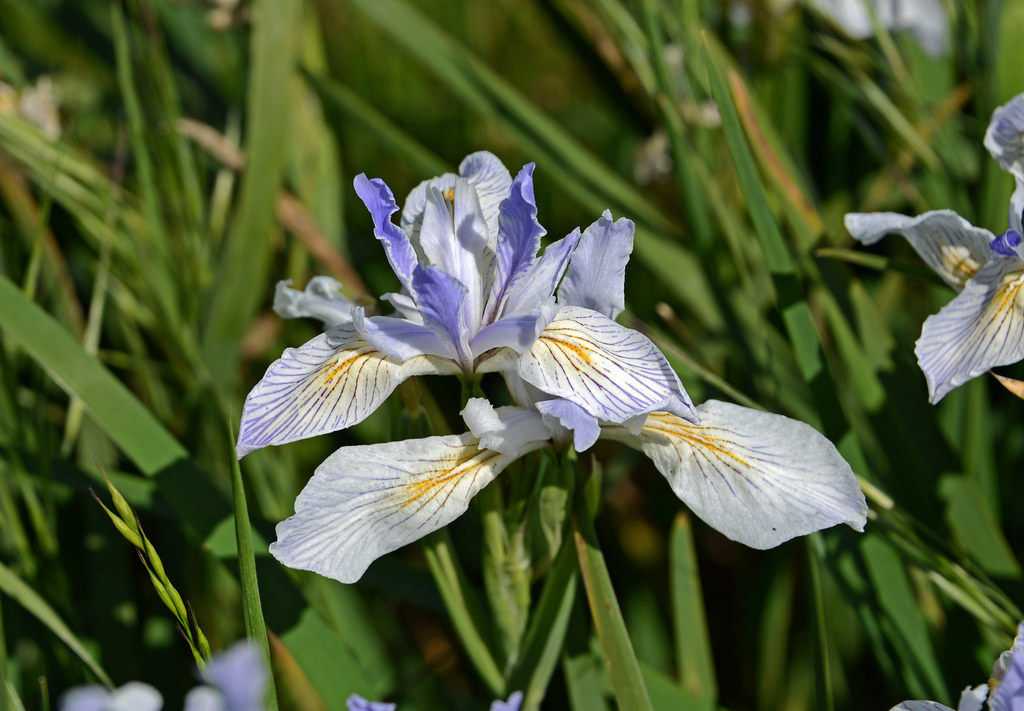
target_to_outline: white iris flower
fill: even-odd
[[[472,497],[516,459],[549,445],[586,450],[600,437],[622,441],[648,454],[679,497],[708,523],[735,540],[761,549],[841,522],[862,530],[867,506],[851,469],[828,440],[804,423],[712,400],[695,409],[665,357],[647,337],[614,321],[624,308],[624,273],[633,244],[633,223],[606,213],[581,234],[578,229],[536,256],[544,230],[536,220],[531,163],[513,180],[495,156],[479,152],[464,159],[459,173],[428,180],[410,193],[398,228],[390,220],[397,207],[385,183],[358,176],[355,188],[373,215],[376,233],[403,288],[384,297],[396,307],[397,316],[368,316],[350,301],[330,298],[322,282],[302,293],[281,286],[277,306],[285,314],[318,317],[329,330],[275,362],[245,401],[237,453],[340,429],[366,418],[404,379],[414,375],[498,372],[504,377],[517,405],[496,408],[483,398],[471,399],[461,413],[469,431],[463,434],[340,448],[320,465],[296,501],[295,515],[278,525],[271,553],[286,565],[354,583],[375,559],[441,528],[465,512]]]

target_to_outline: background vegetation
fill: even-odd
[[[597,448],[606,470],[597,532],[656,709],[885,709],[906,698],[931,698],[953,705],[962,687],[983,682],[1022,616],[1024,404],[989,377],[978,378],[931,407],[912,350],[923,320],[953,296],[898,239],[856,249],[841,223],[846,211],[954,209],[973,223],[1001,233],[1012,183],[981,146],[990,111],[1024,89],[1024,2],[948,2],[951,51],[934,59],[903,34],[854,42],[801,3],[682,0],[254,0],[250,3],[150,0],[2,0],[0,21],[0,192],[0,669],[11,703],[45,709],[63,688],[98,679],[149,681],[177,708],[192,679],[193,657],[142,561],[89,493],[111,504],[99,471],[105,471],[133,508],[166,573],[216,651],[244,634],[231,502],[232,433],[246,393],[281,350],[314,336],[317,323],[283,322],[270,311],[275,281],[334,274],[354,296],[392,291],[396,284],[350,182],[358,172],[386,178],[399,200],[420,180],[454,168],[467,152],[490,149],[514,171],[534,160],[540,219],[552,239],[593,221],[606,207],[637,222],[636,248],[627,274],[628,324],[647,330],[670,358],[694,400],[723,398],[804,419],[834,440],[869,489],[872,514],[865,534],[838,529],[763,552],[745,549],[689,516],[645,458],[613,445]],[[281,569],[256,540],[257,565],[282,708],[338,709],[350,692],[398,701],[401,709],[484,709],[493,696],[460,643],[416,545],[384,558],[355,586]],[[242,468],[257,536],[267,541],[315,466],[337,446],[393,437],[397,403],[349,431],[252,454]],[[614,704],[581,593],[543,707],[597,709]],[[480,588],[478,521],[473,511],[450,530],[473,589]],[[421,382],[454,427],[459,391],[448,378]],[[31,98],[45,97],[51,81],[60,136],[42,131]]]

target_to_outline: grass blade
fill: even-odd
[[[246,163],[235,222],[221,261],[217,279],[218,288],[212,295],[203,342],[204,358],[217,383],[230,383],[235,379],[237,357],[244,332],[265,293],[260,286],[268,283],[267,277],[273,251],[270,241],[274,220],[275,199],[285,170],[289,111],[280,98],[288,95],[301,31],[301,2],[297,0],[261,0],[253,6],[252,52],[247,113],[248,129],[245,147]]]
[[[269,673],[270,667],[270,651],[266,625],[264,620],[257,576],[252,533],[239,460],[232,456],[232,489],[234,505],[234,514],[243,612],[247,637],[257,645],[263,655],[268,671],[268,682],[265,697],[267,711],[277,711],[277,696],[273,674]],[[232,430],[232,445],[236,437]]]
[[[676,646],[678,677],[684,690],[696,699],[695,708],[714,709],[717,691],[710,641],[708,632],[690,520],[688,515],[680,512],[673,523],[670,540],[670,574],[673,621]]]
[[[620,708],[639,711],[654,709],[649,695],[613,589],[607,565],[598,543],[587,501],[587,496],[595,496],[599,481],[598,476],[591,476],[585,487],[578,487],[574,497],[573,520],[573,534],[581,572],[598,640],[602,648],[616,698]],[[573,467],[576,463],[567,457],[563,466]]]
[[[109,677],[49,604],[9,568],[0,563],[0,590],[17,602],[45,626],[85,663],[101,682],[109,688],[113,688],[113,683]]]

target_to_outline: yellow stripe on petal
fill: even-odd
[[[969,281],[961,293],[936,314],[927,319],[915,348],[919,364],[927,377],[931,402],[937,402],[952,389],[996,366],[1011,364],[1024,358],[1024,270],[1019,259],[999,257],[986,264],[974,279]]]
[[[277,526],[277,541],[269,547],[272,554],[284,564],[297,569],[311,570],[346,583],[358,580],[373,560],[443,527],[465,512],[473,496],[496,477],[508,464],[522,454],[545,445],[545,441],[529,442],[512,455],[479,448],[479,439],[468,433],[458,435],[340,448],[322,464],[296,500],[295,515]]]
[[[269,445],[277,445],[349,427],[364,419],[376,409],[401,382],[411,376],[439,372],[430,357],[421,356],[402,362],[391,359],[372,347],[350,326],[346,325],[321,334],[298,349],[289,349],[269,369],[247,398],[243,409],[237,451],[240,457],[255,449]]]
[[[710,525],[732,539],[756,548],[769,548],[791,538],[845,522],[859,531],[865,523],[866,504],[854,474],[830,441],[804,423],[781,416],[712,400],[697,407],[701,424],[696,425],[666,412],[650,413],[637,436],[624,427],[606,428],[606,435],[642,449],[668,481],[677,496]]]
[[[693,409],[675,373],[657,347],[643,334],[620,325],[598,312],[578,307],[563,307],[543,331],[529,350],[520,357],[517,366],[520,378],[551,396],[566,399],[602,421],[621,423],[639,414],[661,410],[692,418]]]

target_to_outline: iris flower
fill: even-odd
[[[608,211],[581,235],[578,229],[537,255],[544,230],[537,221],[532,178],[533,164],[525,165],[514,180],[496,156],[480,151],[462,161],[459,175],[446,174],[420,184],[408,195],[399,226],[390,219],[399,208],[383,180],[357,176],[354,188],[372,215],[374,230],[403,289],[381,297],[395,306],[395,316],[366,316],[364,308],[348,301],[327,299],[328,281],[302,293],[280,286],[276,300],[285,315],[313,315],[330,325],[327,331],[276,360],[245,400],[237,450],[240,457],[262,446],[281,444],[349,427],[370,415],[403,380],[416,375],[451,374],[466,376],[508,370],[553,396],[564,398],[602,419],[617,423],[657,408],[696,421],[693,406],[667,361],[646,337],[591,309],[594,300],[611,300],[620,312],[624,301],[621,274],[632,246],[633,223],[624,219],[613,221]]]
[[[986,683],[973,687],[968,686],[963,691],[956,711],[982,711],[986,706],[991,711],[1018,711],[1024,707],[1024,624],[1021,624],[1011,649],[1003,653],[995,662],[990,680]],[[953,711],[953,709],[935,701],[906,701],[894,707],[891,711]]]
[[[633,240],[633,223],[605,214],[581,234],[577,230],[535,258],[540,236],[528,165],[508,184],[492,155],[475,153],[462,163],[461,177],[443,176],[416,187],[407,201],[400,229],[389,222],[396,206],[384,183],[357,178],[355,187],[373,213],[377,231],[404,290],[387,296],[401,315],[367,317],[360,308],[341,298],[321,302],[323,282],[303,293],[281,286],[277,302],[281,313],[319,317],[329,330],[272,365],[245,403],[238,452],[339,428],[364,417],[404,378],[414,374],[499,372],[517,405],[496,408],[484,398],[472,398],[461,413],[469,431],[461,434],[340,448],[319,466],[295,502],[295,515],[279,524],[271,553],[288,567],[311,570],[343,582],[356,582],[373,560],[441,528],[465,512],[472,497],[516,459],[545,447],[571,447],[584,452],[601,437],[622,441],[645,452],[666,477],[676,494],[707,522],[735,540],[761,549],[841,522],[862,529],[867,507],[851,469],[828,440],[804,423],[713,400],[695,409],[665,358],[647,337],[613,321],[624,309],[624,275]],[[508,185],[508,196],[499,203],[496,186]]]
[[[1017,187],[1010,200],[1008,229],[998,237],[984,228],[975,227],[951,210],[930,211],[914,218],[890,212],[846,214],[845,225],[854,238],[865,244],[873,244],[889,233],[902,234],[922,258],[945,282],[959,293],[951,302],[926,320],[915,350],[919,365],[926,375],[930,401],[935,404],[954,388],[994,367],[1014,363],[1024,358],[1024,247],[1022,243],[1021,213],[1024,205],[1024,94],[994,112],[984,143],[1003,168],[1015,176]]]

